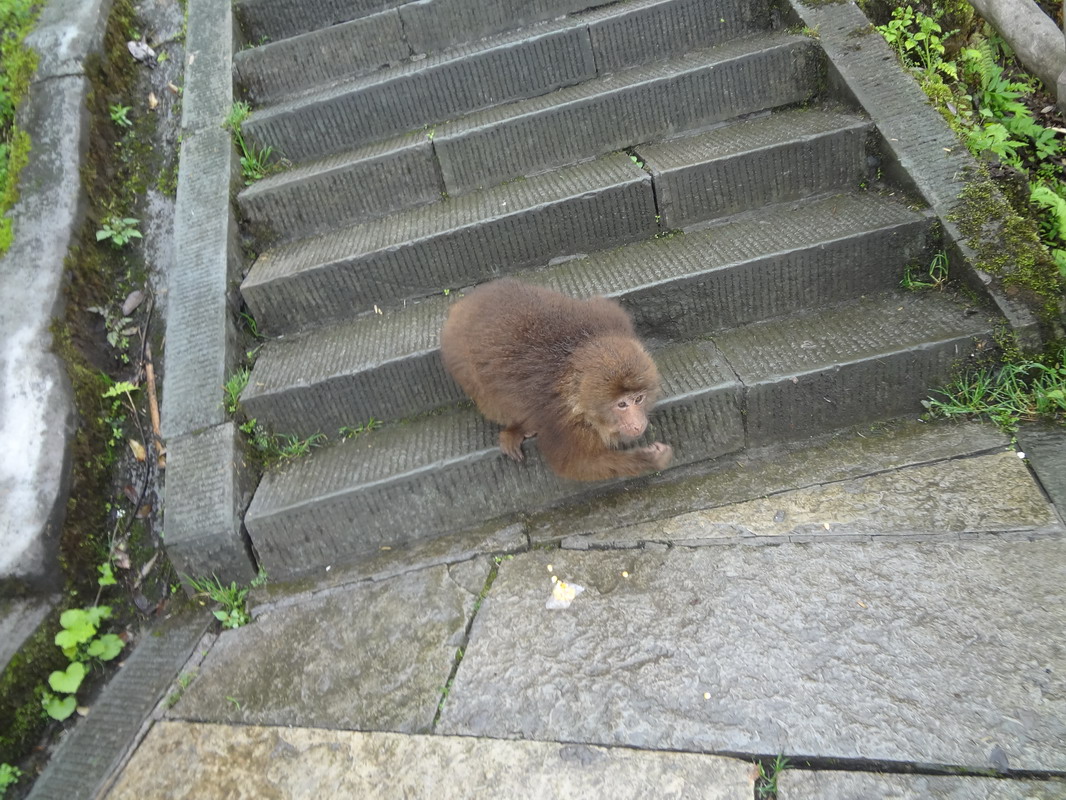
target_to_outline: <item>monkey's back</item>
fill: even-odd
[[[442,359],[447,370],[485,416],[503,425],[536,421],[543,412],[557,417],[559,379],[566,371],[569,358],[578,346],[596,336],[615,334],[634,336],[634,327],[628,315],[616,302],[602,298],[577,300],[550,289],[527,284],[511,279],[502,279],[479,286],[452,306],[441,334]]]

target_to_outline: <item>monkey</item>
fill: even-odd
[[[488,419],[504,426],[499,435],[500,450],[515,461],[523,461],[522,442],[534,436],[548,465],[561,477],[581,481],[602,480],[664,469],[672,459],[673,448],[661,442],[628,449],[618,447],[643,435],[648,425],[648,412],[660,393],[658,368],[636,335],[631,317],[617,302],[601,297],[580,301],[553,290],[506,278],[480,285],[451,306],[441,332],[441,355],[446,370]]]

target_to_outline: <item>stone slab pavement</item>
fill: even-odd
[[[195,798],[568,796],[756,798],[754,761],[784,754],[791,764],[778,778],[778,800],[1066,798],[1066,527],[1038,480],[1002,435],[985,426],[906,424],[834,438],[690,479],[686,489],[653,485],[626,500],[622,492],[575,512],[445,539],[258,592],[251,626],[205,636],[188,661],[173,661],[175,680],[130,747],[133,755],[111,781],[80,796]],[[583,587],[566,608],[553,608],[554,580]]]

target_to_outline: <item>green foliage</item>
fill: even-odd
[[[338,433],[342,440],[347,440],[380,427],[381,422],[371,416],[367,423],[363,425],[354,426],[343,426],[339,429]]]
[[[911,265],[907,266],[900,285],[909,290],[928,289],[942,289],[947,282],[949,261],[945,252],[941,251],[934,255],[927,269],[921,270]]]
[[[16,784],[23,773],[20,769],[7,763],[0,763],[0,799],[6,794],[7,789]]]
[[[42,696],[42,705],[46,713],[55,720],[63,720],[70,716],[76,708],[75,695],[89,672],[89,665],[94,662],[110,661],[117,657],[124,647],[122,639],[113,633],[99,634],[100,624],[111,617],[112,613],[110,606],[95,606],[87,608],[75,608],[64,611],[60,618],[61,629],[53,639],[69,662],[65,669],[53,671],[48,677],[48,683],[55,694],[45,691]]]
[[[943,41],[957,31],[945,34],[936,19],[912,8],[909,4],[895,8],[891,19],[886,25],[877,27],[886,40],[896,51],[903,64],[915,71],[922,85],[942,83],[944,77],[957,80],[957,69],[954,62],[944,60],[945,50]]]
[[[119,312],[109,307],[93,306],[86,309],[103,317],[106,331],[106,338],[110,346],[120,352],[119,356],[125,363],[129,360],[125,352],[129,347],[129,337],[137,332],[137,328],[132,325],[132,318],[124,316]]]
[[[1030,202],[1039,209],[1039,221],[1042,241],[1047,245],[1062,278],[1066,281],[1066,200],[1064,196],[1066,188],[1061,182],[1056,181],[1054,186],[1043,182],[1030,184]]]
[[[239,429],[249,437],[249,441],[265,467],[270,467],[284,461],[295,459],[307,455],[311,449],[326,442],[326,435],[319,433],[303,439],[293,435],[278,435],[269,433],[254,417],[239,425]]]
[[[261,569],[258,575],[247,588],[240,586],[234,581],[227,586],[215,575],[210,578],[196,579],[184,576],[186,580],[198,595],[204,596],[219,604],[221,608],[214,610],[213,614],[221,623],[223,628],[234,629],[249,623],[251,619],[247,606],[247,596],[250,590],[266,583],[267,573]]]
[[[109,216],[104,221],[101,228],[96,231],[96,241],[108,240],[117,248],[121,248],[134,238],[140,239],[144,237],[137,228],[138,219],[129,217]]]
[[[223,386],[224,396],[224,406],[228,414],[235,414],[238,410],[240,397],[246,387],[250,377],[250,370],[247,368],[241,368],[228,379]]]
[[[773,762],[767,765],[760,761],[757,765],[758,777],[756,784],[756,792],[759,799],[777,797],[778,787],[778,778],[780,774],[790,767],[789,759],[783,755],[778,755]]]
[[[249,185],[266,176],[275,167],[269,162],[274,149],[270,146],[258,148],[245,142],[241,125],[251,115],[251,109],[248,103],[241,101],[236,101],[233,105],[222,126],[229,130],[240,153],[240,162],[245,183]]]
[[[1066,423],[1066,347],[1055,358],[1044,361],[1020,361],[1003,365],[997,370],[987,368],[959,378],[937,393],[942,398],[930,398],[922,403],[933,416],[952,418],[985,416],[1007,432],[1016,430],[1020,421],[1046,417]]]
[[[131,127],[133,123],[128,119],[128,113],[131,109],[131,107],[118,104],[112,104],[109,108],[110,117],[112,121],[121,126],[126,127]]]
[[[38,55],[24,44],[24,38],[33,28],[41,3],[31,0],[0,0],[0,256],[9,249],[13,236],[11,221],[6,215],[17,199],[17,184],[19,173],[27,162],[30,143],[28,135],[14,124],[15,111],[26,92],[37,65]]]

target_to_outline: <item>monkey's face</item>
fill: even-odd
[[[617,432],[618,437],[624,441],[636,439],[645,432],[648,422],[646,407],[649,403],[646,393],[635,393],[624,395],[616,399],[607,415],[611,422],[610,427]]]

